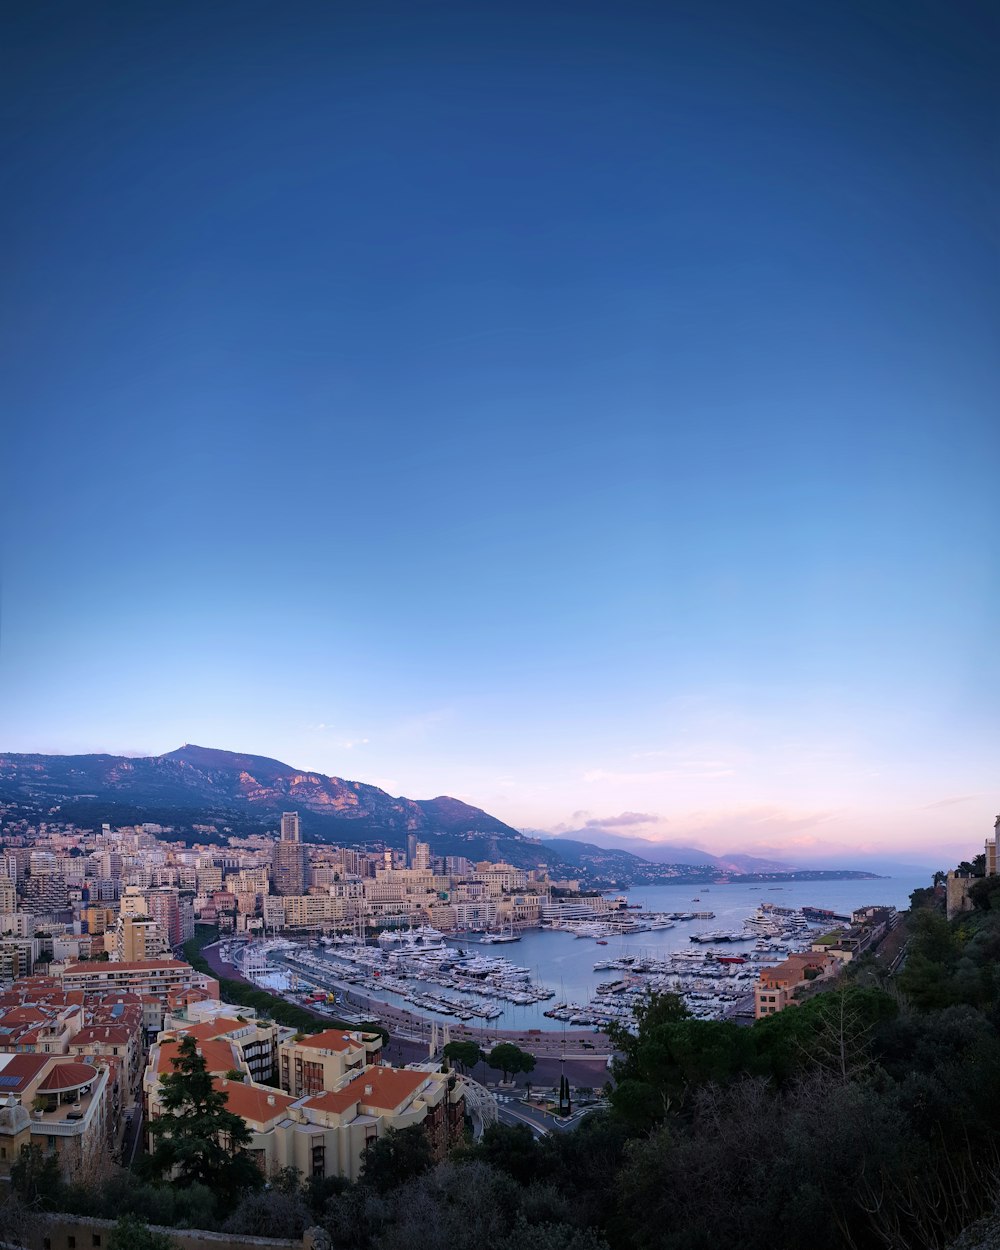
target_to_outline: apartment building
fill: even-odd
[[[164,1035],[170,1033],[176,1037],[193,1036],[200,1045],[206,1041],[221,1041],[233,1046],[242,1066],[256,1083],[269,1084],[274,1080],[278,1067],[279,1044],[294,1036],[293,1029],[257,1019],[253,1009],[234,1007],[215,1001],[189,1004],[180,1010],[169,1013],[164,1020]]]
[[[842,962],[832,955],[824,953],[810,952],[789,955],[783,962],[762,972],[755,987],[755,1018],[759,1019],[775,1014],[790,1005],[795,1005],[797,992],[819,980],[827,980],[836,977]]]
[[[0,1106],[0,1178],[9,1180],[10,1170],[25,1145],[35,1145],[57,1160],[63,1178],[70,1181],[87,1175],[106,1155],[111,1134],[112,1108],[110,1093],[113,1082],[110,1065],[57,1058],[40,1054],[0,1054],[0,1084],[6,1099]]]
[[[294,1097],[316,1093],[333,1088],[341,1082],[345,1075],[359,1071],[373,1063],[377,1063],[382,1044],[381,1035],[330,1029],[314,1035],[291,1039],[282,1043],[279,1049],[279,1079],[282,1090]]]
[[[222,1043],[210,1040],[199,1047],[215,1077],[214,1087],[225,1094],[229,1109],[242,1118],[251,1132],[249,1150],[265,1175],[272,1176],[282,1168],[295,1167],[307,1176],[341,1176],[357,1180],[368,1145],[391,1129],[422,1126],[437,1158],[461,1138],[464,1126],[464,1102],[460,1087],[446,1074],[430,1069],[397,1069],[378,1064],[356,1068],[344,1067],[333,1088],[293,1095],[275,1088],[233,1078],[219,1071],[234,1053],[230,1050],[212,1050]],[[175,1043],[165,1043],[151,1057],[144,1086],[149,1122],[165,1114],[159,1101],[160,1077],[172,1055]]]
[[[212,997],[218,998],[219,988],[217,980],[192,968],[189,964],[174,959],[163,959],[152,961],[143,961],[73,964],[60,973],[64,988],[82,990],[86,993],[108,994],[117,991],[152,997],[161,1004],[165,1004],[172,993],[194,988],[206,990]]]
[[[165,933],[160,924],[147,915],[123,915],[119,918],[114,937],[113,950],[115,959],[120,962],[135,962],[161,959],[169,955],[170,947]]]

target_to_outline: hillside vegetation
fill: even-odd
[[[932,891],[918,891],[908,921],[910,946],[902,972],[890,982],[874,961],[861,961],[837,989],[750,1027],[690,1019],[678,998],[649,998],[630,1033],[621,1029],[609,1111],[586,1118],[577,1131],[536,1140],[527,1127],[497,1126],[442,1164],[433,1165],[420,1131],[409,1130],[378,1142],[358,1183],[284,1175],[270,1190],[249,1194],[225,1211],[203,1187],[171,1188],[122,1175],[96,1191],[48,1185],[33,1195],[43,1205],[99,1212],[155,1213],[165,1222],[292,1237],[320,1223],[338,1250],[483,1250],[797,1250],[983,1250],[998,1245],[1000,1181],[1000,888],[999,882],[975,888],[976,911],[949,925]]]

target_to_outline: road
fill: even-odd
[[[143,1121],[143,1112],[142,1105],[137,1103],[133,1110],[131,1120],[126,1129],[123,1140],[121,1159],[124,1166],[132,1168],[142,1135]]]
[[[504,1092],[497,1092],[498,1116],[501,1123],[512,1125],[527,1125],[537,1138],[554,1132],[562,1133],[574,1130],[591,1111],[596,1109],[593,1105],[574,1110],[570,1116],[562,1117],[520,1100],[519,1096]]]

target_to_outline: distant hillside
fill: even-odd
[[[239,828],[275,829],[281,811],[300,811],[304,835],[312,840],[357,843],[377,840],[400,848],[411,831],[430,843],[437,854],[463,854],[472,859],[507,859],[523,867],[558,861],[560,857],[484,811],[445,795],[424,801],[392,796],[375,786],[295,768],[275,759],[189,745],[160,756],[135,758],[106,755],[65,756],[0,754],[0,799],[32,802],[45,811],[82,825],[102,822],[127,823],[149,820],[182,826],[209,822]]]
[[[543,843],[569,859],[577,852],[560,849],[588,845],[593,849],[602,848],[609,854],[628,855],[631,859],[650,864],[671,865],[711,866],[723,871],[749,873],[793,870],[795,865],[779,860],[757,858],[741,853],[734,853],[718,856],[695,848],[632,836],[613,834],[601,829],[588,826],[565,835],[540,834]]]

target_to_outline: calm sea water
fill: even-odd
[[[594,972],[594,962],[629,953],[663,954],[690,946],[689,934],[720,929],[737,931],[763,900],[790,907],[813,906],[848,915],[855,909],[870,904],[891,904],[901,910],[908,906],[910,891],[929,884],[929,873],[924,877],[898,877],[877,879],[786,883],[782,885],[749,886],[744,884],[703,886],[683,885],[639,887],[629,892],[629,902],[642,904],[645,910],[663,912],[714,911],[714,920],[678,921],[674,928],[624,937],[610,937],[605,946],[598,946],[594,940],[559,931],[528,931],[518,943],[479,947],[476,943],[449,942],[462,950],[501,957],[530,970],[535,980],[555,990],[556,999],[529,1006],[506,1004],[504,1014],[490,1026],[500,1029],[563,1029],[562,1023],[546,1018],[542,1013],[559,1000],[585,1004],[593,995],[599,982],[609,979],[609,971]],[[405,1007],[410,1005],[395,995],[386,994],[386,1000]]]

